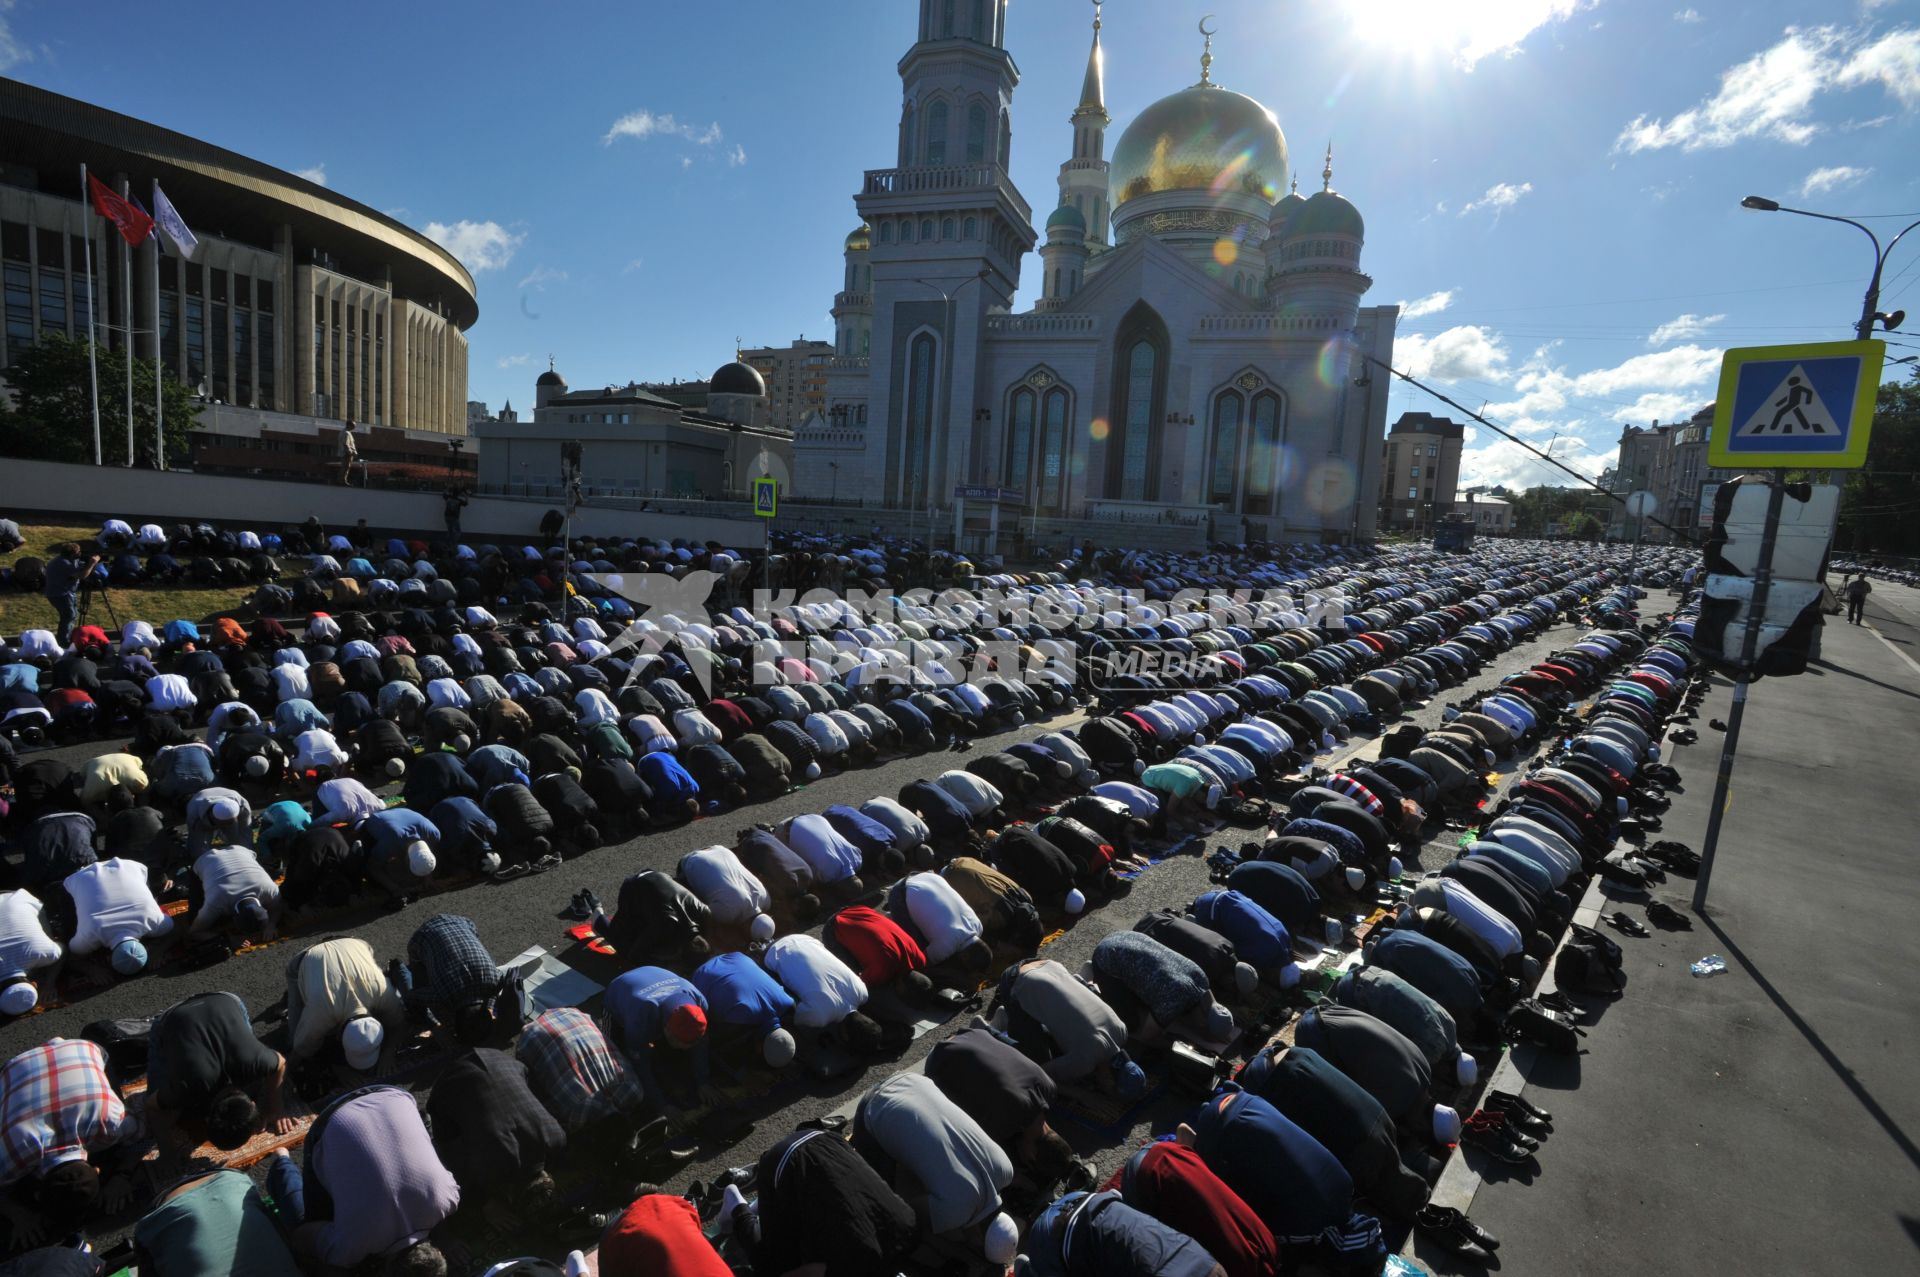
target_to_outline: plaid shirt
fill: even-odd
[[[113,1145],[133,1131],[124,1106],[106,1078],[104,1051],[91,1041],[55,1038],[15,1057],[0,1070],[0,1184],[10,1184]]]
[[[571,1135],[599,1122],[638,1112],[646,1098],[638,1079],[612,1049],[597,1022],[577,1008],[563,1007],[544,1013],[526,1027],[518,1041],[515,1055],[527,1068],[534,1091]]]
[[[474,922],[462,916],[439,913],[425,920],[408,941],[408,959],[417,979],[423,982],[427,1002],[437,1011],[452,1012],[468,1001],[492,997],[500,987],[501,973],[478,936]]]

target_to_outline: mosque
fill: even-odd
[[[895,166],[865,172],[855,203],[862,222],[847,238],[826,407],[795,431],[796,495],[878,498],[970,552],[1125,534],[1131,543],[1368,538],[1373,532],[1388,389],[1360,352],[1390,363],[1398,307],[1359,305],[1372,280],[1360,268],[1365,225],[1356,207],[1333,189],[1332,148],[1310,196],[1290,181],[1288,143],[1272,110],[1214,79],[1213,31],[1204,20],[1199,82],[1153,102],[1121,132],[1109,158],[1100,8],[1053,208],[1039,243],[1029,205],[1008,174],[1012,96],[1020,75],[1003,42],[1008,0],[918,0],[918,38],[898,65],[904,88]],[[1042,292],[1031,312],[1012,311],[1024,259],[1038,245]]]

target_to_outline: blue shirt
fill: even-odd
[[[1250,1206],[1282,1242],[1310,1240],[1328,1228],[1344,1224],[1352,1212],[1353,1184],[1348,1173],[1330,1151],[1266,1101],[1245,1092],[1230,1093],[1208,1100],[1192,1123],[1196,1132],[1195,1148],[1210,1169]]]
[[[1235,947],[1241,958],[1264,974],[1292,962],[1292,942],[1286,927],[1279,920],[1248,897],[1235,890],[1205,892],[1194,903],[1193,912],[1197,921],[1226,937]]]
[[[698,988],[673,972],[658,967],[642,966],[624,973],[608,986],[605,995],[605,1018],[612,1041],[631,1057],[649,1047],[662,1036],[667,1016],[679,1006],[691,1004],[706,1012],[709,1004]]]
[[[691,774],[671,755],[658,752],[644,754],[635,764],[636,770],[654,794],[656,802],[683,801],[699,796],[699,786]]]
[[[720,1024],[754,1027],[764,1034],[771,1033],[794,1014],[796,1003],[777,981],[746,954],[733,952],[711,958],[692,973],[692,983],[705,998],[711,1021]]]

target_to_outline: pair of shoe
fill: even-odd
[[[1497,1161],[1510,1165],[1523,1165],[1529,1162],[1539,1145],[1537,1140],[1522,1134],[1508,1122],[1505,1112],[1482,1109],[1473,1113],[1465,1122],[1460,1143],[1482,1150]]]
[[[1692,923],[1690,918],[1662,902],[1658,900],[1650,900],[1646,907],[1646,914],[1649,920],[1661,928],[1671,930],[1692,930]]]
[[[1553,1129],[1550,1113],[1526,1100],[1517,1093],[1493,1090],[1485,1097],[1484,1110],[1502,1114],[1522,1133],[1538,1141],[1547,1137]]]
[[[595,894],[588,888],[582,888],[574,894],[567,906],[558,913],[561,918],[581,922],[590,921],[604,912],[603,906]]]
[[[1415,1216],[1414,1226],[1422,1234],[1457,1256],[1484,1263],[1490,1260],[1501,1245],[1499,1239],[1472,1221],[1462,1212],[1454,1208],[1429,1205],[1421,1208]]]

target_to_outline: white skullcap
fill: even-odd
[[[802,771],[803,779],[810,781],[818,779],[821,774],[821,768],[817,762],[809,761]]]
[[[1065,907],[1068,914],[1077,915],[1083,911],[1087,903],[1087,899],[1084,893],[1078,888],[1073,888],[1068,892],[1065,902]]]
[[[348,1022],[342,1031],[342,1045],[348,1066],[358,1071],[368,1071],[377,1064],[384,1037],[384,1028],[378,1020],[370,1016],[360,1016]]]
[[[1388,878],[1395,880],[1399,879],[1404,871],[1403,862],[1397,857],[1390,857]]]
[[[434,872],[437,862],[433,852],[427,843],[421,839],[408,844],[407,855],[409,870],[416,878],[427,878]]]
[[[231,822],[237,819],[240,813],[239,803],[235,800],[230,798],[221,798],[216,800],[211,804],[210,813],[214,820],[222,823]]]
[[[263,755],[255,754],[246,759],[243,770],[248,777],[256,779],[264,777],[270,768],[267,758]]]
[[[400,778],[406,770],[406,763],[401,757],[388,758],[384,765],[384,770],[387,777],[395,779]]]
[[[1224,791],[1222,787],[1216,784],[1209,787],[1205,796],[1205,806],[1210,810],[1215,809],[1224,795]]]
[[[774,920],[769,914],[759,913],[753,918],[749,928],[752,939],[763,942],[771,940],[776,932],[776,925]]]
[[[1142,760],[1137,758],[1132,761],[1131,767],[1133,774],[1138,776],[1144,773],[1147,764]]]
[[[984,1239],[983,1252],[984,1258],[991,1264],[1003,1266],[1011,1262],[1017,1255],[1020,1231],[1018,1226],[1005,1212],[997,1214],[987,1228]]]
[[[1458,1142],[1462,1128],[1460,1116],[1454,1109],[1444,1105],[1436,1105],[1433,1110],[1432,1129],[1436,1142],[1445,1145],[1452,1145]]]
[[[1456,1063],[1456,1080],[1461,1087],[1472,1087],[1477,1080],[1478,1072],[1477,1063],[1473,1057],[1462,1050],[1458,1056]]]
[[[1239,995],[1243,997],[1251,996],[1258,986],[1259,978],[1257,970],[1250,964],[1243,961],[1237,961],[1234,968],[1234,983]]]
[[[37,1006],[38,995],[36,986],[29,981],[19,981],[0,991],[0,1014],[15,1017],[27,1014]]]
[[[1364,885],[1366,880],[1365,871],[1357,866],[1347,866],[1344,870],[1345,880],[1350,890],[1358,892]]]
[[[796,1043],[792,1034],[782,1028],[777,1029],[763,1041],[763,1059],[772,1068],[782,1068],[791,1063],[796,1053]]]
[[[1292,989],[1300,983],[1302,973],[1296,963],[1289,962],[1276,973],[1276,982],[1281,989]]]

